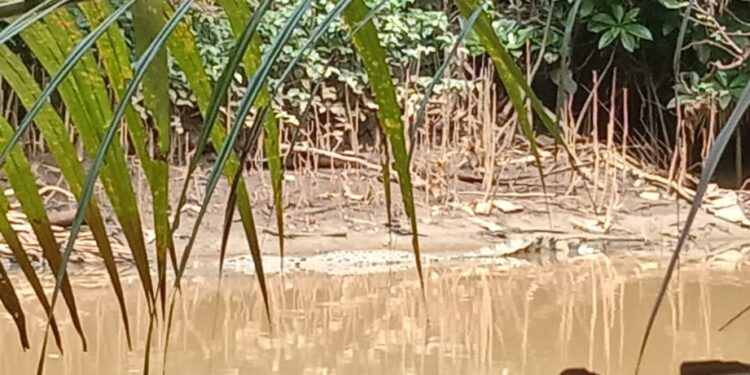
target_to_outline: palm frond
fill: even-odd
[[[401,109],[397,99],[394,84],[385,57],[385,52],[380,43],[378,33],[374,23],[370,20],[359,28],[352,36],[353,43],[362,61],[378,106],[377,115],[381,129],[391,147],[391,151],[394,158],[395,168],[398,175],[400,188],[405,212],[410,221],[412,236],[412,246],[421,287],[424,294],[424,281],[419,243],[417,222],[407,149],[405,139],[405,129],[401,117]],[[353,0],[343,13],[345,21],[352,29],[369,14],[370,10],[362,0]],[[384,178],[384,184],[390,184],[390,178]]]
[[[135,66],[135,76],[126,89],[122,100],[118,106],[103,138],[96,156],[86,177],[84,186],[70,231],[70,236],[62,256],[62,269],[56,272],[56,283],[51,302],[52,309],[54,309],[55,303],[65,275],[64,271],[70,258],[75,241],[83,223],[85,213],[93,192],[94,184],[104,161],[106,155],[117,133],[126,109],[139,84],[143,79],[150,64],[164,44],[167,38],[186,14],[194,0],[187,0],[178,9],[166,24],[159,32],[137,62]],[[144,286],[147,297],[153,302],[154,298],[149,276],[147,272],[141,275],[141,280]],[[136,263],[140,263],[148,268],[148,260],[135,258]],[[43,359],[47,355],[42,351],[39,369],[43,368]],[[51,312],[48,317],[48,321],[52,320]],[[45,333],[45,347],[48,335]]]

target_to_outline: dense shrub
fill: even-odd
[[[570,49],[575,68],[563,81],[569,93],[573,93],[577,82],[587,82],[592,70],[601,69],[611,57],[624,76],[639,85],[646,82],[659,88],[661,104],[671,107],[675,104],[674,92],[678,93],[681,103],[700,106],[712,100],[725,110],[737,97],[750,76],[745,63],[750,55],[750,7],[745,1],[695,1],[691,9],[691,17],[686,26],[679,76],[675,81],[673,61],[683,16],[691,1],[665,0],[580,0],[580,7],[576,17]],[[454,41],[458,31],[448,18],[458,16],[451,4],[422,0],[387,0],[376,18],[382,43],[387,47],[389,63],[395,78],[402,78],[405,70],[419,65],[419,76],[430,77]],[[524,64],[526,51],[532,51],[532,62],[543,49],[540,78],[560,82],[557,70],[567,21],[577,0],[538,0],[517,3],[495,0],[484,5],[493,20],[493,25],[508,49]],[[305,56],[284,89],[277,107],[294,112],[308,100],[310,84],[320,78],[327,61],[335,54],[337,63],[329,69],[326,78],[328,99],[336,103],[345,87],[366,105],[370,103],[366,91],[366,77],[350,43],[347,30],[337,21],[331,28],[332,32]],[[206,70],[214,79],[219,76],[233,44],[228,21],[223,13],[202,11],[192,13],[191,22]],[[315,0],[310,13],[283,52],[278,69],[283,69],[333,4],[327,0]],[[297,4],[298,0],[277,0],[266,16],[259,31],[267,44]],[[178,66],[172,63],[172,97],[175,105],[193,107],[189,88]],[[475,56],[484,54],[482,48],[471,34],[462,55]],[[370,6],[376,6],[380,0],[370,0]],[[128,20],[122,22],[128,35]],[[416,83],[426,83],[425,79],[415,79]]]

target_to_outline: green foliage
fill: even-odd
[[[721,71],[716,73],[712,80],[706,81],[702,80],[698,73],[693,71],[687,74],[687,80],[680,83],[677,87],[678,96],[672,99],[668,104],[667,108],[674,108],[678,98],[682,105],[694,105],[709,100],[717,100],[720,109],[726,110],[735,99],[739,97],[743,89],[750,79],[749,72],[739,71]]]
[[[454,39],[447,16],[444,12],[414,8],[415,0],[387,0],[376,17],[381,43],[387,52],[386,60],[396,72],[416,61],[436,62]],[[328,29],[322,41],[301,60],[293,71],[290,81],[276,98],[281,107],[293,113],[299,112],[309,97],[308,91],[312,84],[322,76],[327,61],[335,54],[337,58],[337,64],[327,70],[326,77],[329,81],[327,95],[337,97],[341,88],[346,87],[369,103],[373,103],[364,96],[367,86],[367,76],[359,61],[350,40],[349,30],[337,19]],[[198,49],[206,70],[213,79],[218,79],[232,49],[233,41],[229,21],[223,12],[193,12],[191,22]],[[289,43],[283,48],[278,64],[271,72],[270,84],[276,85],[276,79],[306,41],[312,31],[334,7],[336,3],[326,0],[314,0],[309,13],[291,37]],[[273,8],[267,12],[259,29],[262,41],[261,49],[265,49],[299,2],[295,0],[280,0],[274,2]],[[173,101],[177,104],[192,106],[193,99],[183,74],[173,60],[170,74],[173,79],[172,90]],[[244,75],[237,75],[233,91],[236,97],[243,93],[239,85],[248,78]],[[367,4],[372,6],[380,1],[371,1]]]
[[[632,53],[639,47],[641,40],[653,40],[651,32],[644,26],[638,23],[638,16],[640,12],[640,8],[633,8],[625,12],[621,5],[616,5],[611,8],[611,12],[607,13],[597,13],[589,20],[588,25],[589,30],[600,35],[597,48],[602,49],[612,44],[614,41],[619,40],[623,48]]]
[[[592,44],[607,55],[614,51],[631,61],[655,71],[669,60],[665,53],[673,54],[683,12],[689,5],[689,1],[667,0],[582,0],[571,45],[573,54],[589,55]],[[740,2],[729,2],[724,12],[702,15],[689,23],[681,70],[699,76],[700,87],[686,75],[677,86],[683,100],[692,103],[713,97],[720,101],[720,108],[727,108],[737,97],[737,90],[722,91],[721,85],[709,89],[717,79],[715,65],[717,61],[731,81],[735,76],[750,73],[742,64],[723,67],[742,56],[744,46],[748,44],[748,6]],[[398,81],[405,66],[421,64],[421,74],[429,76],[435,73],[458,34],[461,25],[450,22],[448,16],[453,9],[444,9],[445,5],[421,0],[369,0],[365,3],[370,7],[383,3],[375,18],[381,42],[386,51],[386,60]],[[336,54],[337,64],[326,72],[325,95],[318,95],[314,102],[330,102],[332,108],[343,95],[343,88],[351,90],[364,105],[374,108],[367,86],[367,76],[350,43],[349,32],[338,19],[329,29],[324,39],[302,59],[277,97],[274,104],[280,117],[293,123],[303,104],[309,100],[309,87],[321,77],[327,61]],[[517,61],[521,61],[527,48],[534,54],[544,51],[542,70],[554,72],[559,62],[566,20],[573,7],[575,0],[535,0],[515,5],[490,1],[481,3],[492,21],[492,26],[504,46]],[[199,5],[199,10],[188,15],[204,68],[212,79],[218,79],[234,44],[228,19],[221,9],[207,2]],[[314,0],[310,12],[292,36],[279,58],[280,63],[271,73],[269,83],[275,84],[281,69],[292,60],[295,51],[302,47],[313,29],[336,3],[326,0]],[[197,110],[196,101],[183,71],[170,55],[170,98],[173,105],[192,111]],[[296,0],[277,0],[260,25],[261,48],[265,48],[296,5]],[[475,57],[487,53],[474,34],[470,34],[462,50]],[[234,98],[243,96],[242,87],[248,78],[246,73],[238,72],[231,90]],[[133,56],[132,17],[120,22]],[[343,116],[342,110],[333,107],[334,116]],[[136,100],[140,110],[144,114],[142,98]],[[551,26],[544,23],[551,10]],[[87,27],[85,19],[78,17],[81,26]],[[568,78],[566,85],[571,87],[575,84]]]

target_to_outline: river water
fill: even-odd
[[[663,274],[656,263],[620,262],[601,257],[560,265],[512,268],[485,264],[433,265],[426,269],[424,297],[414,270],[358,275],[335,275],[305,272],[268,276],[272,324],[268,322],[254,275],[227,274],[219,285],[215,270],[194,273],[185,283],[175,305],[174,320],[166,360],[163,355],[164,325],[160,322],[151,355],[151,372],[160,373],[165,364],[167,374],[556,374],[568,367],[586,367],[602,374],[632,374],[644,329]],[[678,272],[656,323],[645,358],[642,374],[676,374],[683,360],[717,359],[750,362],[750,316],[742,317],[722,332],[717,329],[750,302],[750,271],[718,269],[701,264],[686,265]],[[60,309],[65,355],[51,345],[46,363],[47,374],[141,374],[149,319],[139,284],[130,281],[125,286],[135,348],[129,352],[115,297],[107,286],[78,287],[76,295],[90,349],[84,354],[64,310]],[[45,320],[34,298],[26,293],[23,299],[33,349],[22,352],[14,325],[3,311],[0,315],[0,374],[26,374],[35,372]],[[82,284],[87,276],[73,277]]]

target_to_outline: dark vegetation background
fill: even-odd
[[[750,6],[746,1],[608,0],[582,0],[573,25],[568,76],[560,78],[564,34],[575,0],[486,2],[486,9],[493,14],[493,25],[526,74],[536,92],[549,108],[556,108],[558,84],[564,87],[567,118],[585,117],[577,131],[584,136],[595,130],[602,133],[605,127],[593,125],[590,111],[582,111],[594,85],[594,72],[602,79],[597,92],[599,119],[607,119],[610,106],[627,106],[627,120],[620,108],[617,116],[646,150],[639,153],[641,160],[663,169],[681,169],[695,176],[708,147],[749,78],[747,59],[750,55]],[[338,148],[362,151],[378,142],[373,110],[375,106],[368,89],[365,74],[340,20],[336,22],[321,43],[303,59],[274,103],[280,119],[294,126],[309,97],[312,85],[324,75],[324,84],[313,100],[322,127],[311,130],[310,138],[331,138]],[[450,1],[386,0],[375,20],[403,101],[416,103],[459,32],[458,11]],[[206,70],[217,80],[233,45],[227,15],[207,0],[189,17]],[[188,150],[192,142],[182,134],[197,135],[202,120],[181,68],[170,59],[171,96],[176,142]],[[479,79],[483,69],[491,68],[491,63],[472,34],[437,92],[438,96]],[[746,120],[724,156],[717,179],[725,186],[737,187],[750,173],[750,156],[742,147],[750,133]],[[316,0],[309,16],[301,24],[275,68],[277,78],[309,34],[334,4],[326,0]],[[277,0],[261,26],[262,39],[268,44],[298,2],[294,0]],[[5,85],[2,110],[11,123],[23,117],[24,111]],[[676,47],[685,10],[691,8],[679,61],[675,62]],[[247,77],[237,73],[229,108],[242,96]],[[43,142],[26,142],[35,151],[43,151]],[[121,23],[130,42],[132,29],[127,21]],[[11,47],[18,52],[26,50],[19,38]],[[28,52],[23,57],[30,66],[38,65]],[[39,66],[34,70],[40,81],[47,79]],[[629,93],[625,103],[623,88]],[[84,17],[77,18],[85,28]],[[370,1],[372,7],[381,1]],[[173,162],[184,162],[184,156]],[[144,117],[147,111],[139,106]]]

